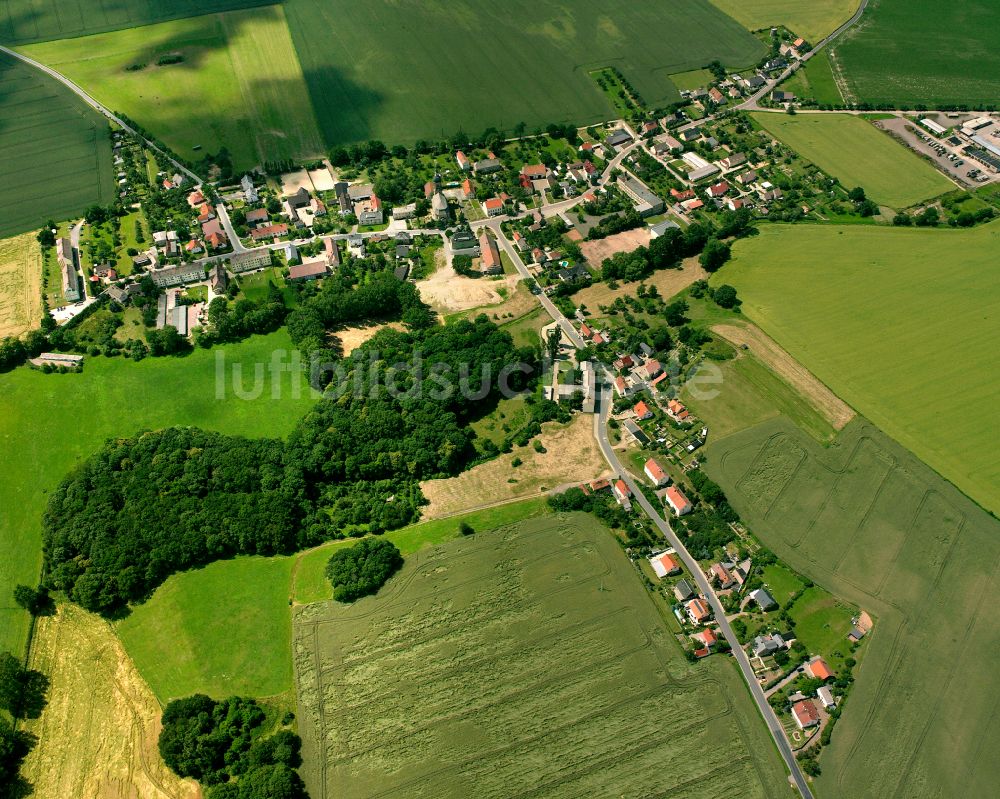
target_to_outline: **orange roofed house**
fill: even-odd
[[[656,556],[651,557],[649,561],[657,577],[661,578],[679,573],[682,570],[680,564],[672,554],[668,553],[664,553]]]
[[[805,668],[808,674],[815,679],[828,680],[835,676],[822,657],[817,657],[806,664]]]
[[[666,491],[664,495],[666,501],[674,512],[676,516],[681,516],[690,512],[693,508],[692,504],[680,490],[671,485]]]
[[[678,421],[682,421],[688,417],[689,413],[684,405],[676,399],[669,401],[667,405],[667,413],[673,418]]]
[[[699,598],[695,598],[686,603],[685,608],[688,616],[692,623],[696,624],[700,624],[707,620],[711,615],[707,606],[704,601]]]
[[[661,487],[669,482],[670,478],[658,463],[650,457],[645,464],[644,471],[647,476],[657,488]]]
[[[652,418],[653,412],[644,401],[639,401],[634,407],[634,411],[638,420],[646,420]]]

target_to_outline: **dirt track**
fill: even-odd
[[[41,717],[26,726],[40,740],[25,762],[22,773],[33,784],[35,799],[200,799],[201,792],[196,782],[179,778],[169,770],[158,755],[157,740],[160,729],[161,708],[106,621],[75,606],[63,605],[56,616],[39,619],[32,651],[32,667],[44,672],[50,679],[49,701]]]
[[[752,353],[798,391],[835,429],[840,430],[856,416],[855,411],[793,358],[757,326],[748,323],[744,326],[732,325],[716,325],[711,329],[730,342],[738,346],[746,345]]]

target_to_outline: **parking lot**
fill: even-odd
[[[917,122],[901,117],[878,121],[877,125],[897,136],[915,151],[928,157],[939,170],[966,187],[972,187],[999,179],[1000,175],[988,169],[982,164],[965,156],[961,151],[968,144],[964,140],[957,146],[948,143],[947,139],[938,139],[922,129]]]

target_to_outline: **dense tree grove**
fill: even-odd
[[[255,700],[235,696],[220,702],[200,694],[171,702],[164,711],[158,745],[165,763],[181,777],[191,777],[208,786],[207,799],[305,799],[305,788],[295,769],[301,764],[301,740],[293,732],[283,729],[265,738],[262,727],[267,717]]]
[[[29,791],[27,784],[19,777],[20,764],[29,751],[33,743],[32,737],[27,733],[15,730],[12,724],[0,716],[0,799],[12,799],[28,795]]]
[[[333,599],[343,602],[351,602],[359,598],[376,593],[392,575],[402,567],[403,559],[398,548],[389,540],[378,538],[366,538],[349,548],[337,550],[329,559],[325,572],[333,587]]]
[[[286,442],[268,439],[252,440],[189,428],[173,428],[110,441],[64,480],[51,496],[43,521],[47,584],[90,610],[112,615],[129,602],[143,600],[172,573],[235,555],[288,553],[332,538],[382,532],[415,521],[423,498],[417,483],[424,479],[458,474],[476,456],[467,422],[496,397],[506,369],[511,389],[523,388],[529,377],[513,367],[522,360],[534,364],[535,352],[515,350],[510,337],[482,315],[475,320],[405,332],[386,329],[342,362],[346,374],[301,420]]]

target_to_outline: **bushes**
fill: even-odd
[[[234,697],[218,702],[199,694],[187,698],[173,701],[164,710],[158,746],[165,763],[179,776],[195,778],[209,788],[207,799],[306,799],[304,785],[294,769],[301,764],[301,740],[292,732],[284,729],[264,738],[262,733],[266,715],[254,699]]]
[[[286,442],[268,439],[252,440],[189,428],[174,428],[111,441],[68,476],[52,495],[43,519],[47,583],[90,610],[113,615],[129,602],[141,601],[172,573],[234,555],[287,553],[334,538],[394,529],[415,520],[423,500],[418,481],[458,473],[475,457],[470,429],[463,423],[496,393],[501,371],[527,354],[514,350],[510,336],[484,317],[413,333],[385,330],[346,360],[345,395],[323,399],[301,420]],[[432,389],[391,395],[386,388],[392,364],[408,362],[418,350],[429,362],[442,367]],[[463,364],[477,394],[460,390]],[[395,372],[392,381],[402,390],[413,377]],[[370,368],[368,349],[379,354],[376,368]]]
[[[403,566],[403,559],[398,548],[389,540],[377,538],[365,538],[352,547],[336,551],[329,560],[325,572],[334,589],[333,599],[343,602],[351,602],[364,596],[375,594],[393,574]]]

